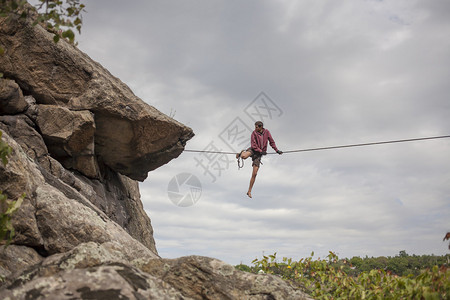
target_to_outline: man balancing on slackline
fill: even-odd
[[[239,163],[239,158],[246,159],[249,157],[252,157],[252,163],[253,169],[252,176],[250,180],[249,188],[247,193],[248,197],[252,198],[251,192],[256,178],[257,173],[261,163],[261,156],[267,154],[267,143],[269,142],[271,147],[279,154],[281,155],[283,152],[277,149],[275,142],[272,137],[269,131],[263,127],[263,123],[260,121],[255,122],[255,129],[251,135],[251,147],[246,150],[242,150],[240,153],[236,154],[236,159],[237,157]]]

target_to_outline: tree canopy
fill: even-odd
[[[57,42],[62,38],[71,43],[75,43],[75,32],[71,29],[75,29],[80,35],[82,24],[82,13],[85,12],[85,5],[79,0],[67,0],[63,1],[57,0],[38,0],[34,6],[28,4],[27,0],[0,0],[0,17],[7,17],[11,14],[17,15],[24,18],[30,13],[30,9],[36,11],[38,15],[33,25],[41,24],[48,30],[54,34],[54,41]],[[0,48],[0,56],[3,52]]]

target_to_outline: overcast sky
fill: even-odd
[[[144,101],[192,128],[196,134],[185,149],[237,151],[248,143],[255,119],[262,119],[281,150],[289,150],[450,134],[450,0],[344,1],[323,0],[237,1],[180,1],[141,1],[97,0],[88,2],[78,47],[123,81]],[[450,227],[450,138],[427,141],[265,156],[250,200],[246,195],[251,173],[251,161],[247,160],[243,169],[238,170],[234,156],[184,153],[177,159],[150,173],[147,180],[140,185],[142,200],[153,225],[157,249],[162,257],[171,258],[194,254],[218,258],[231,264],[250,263],[254,258],[273,253],[297,259],[308,256],[313,251],[322,258],[332,250],[341,257],[394,256],[403,250],[410,254],[447,254],[449,245],[441,240]],[[190,179],[180,186],[179,195],[198,201],[187,208],[172,203],[178,179]]]

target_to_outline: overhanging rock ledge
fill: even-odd
[[[163,114],[137,97],[125,84],[77,48],[65,42],[53,43],[53,35],[40,26],[33,26],[29,19],[10,18],[0,18],[0,43],[5,50],[4,55],[0,56],[0,70],[6,78],[13,80],[19,85],[23,94],[33,96],[38,106],[50,106],[48,108],[63,107],[71,111],[89,111],[93,116],[93,135],[89,137],[94,144],[85,143],[95,150],[89,153],[88,149],[79,149],[85,154],[82,158],[67,152],[66,145],[62,144],[61,149],[57,149],[55,156],[66,167],[75,169],[83,173],[84,169],[77,160],[90,163],[88,176],[92,177],[93,170],[101,170],[102,164],[135,180],[144,181],[148,172],[179,156],[188,140],[194,136],[192,129]],[[52,132],[53,136],[57,136],[61,132]],[[55,114],[55,121],[61,115]],[[88,160],[85,155],[90,155]]]

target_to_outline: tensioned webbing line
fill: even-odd
[[[416,138],[405,139],[385,141],[374,142],[354,144],[343,145],[312,148],[293,150],[283,151],[283,153],[292,153],[303,152],[314,151],[346,148],[377,145],[398,143],[418,141],[429,140],[437,139],[450,138],[450,135],[445,135],[443,136],[436,136]],[[236,152],[211,151],[207,150],[191,150],[187,149],[183,151],[186,152],[204,153],[227,154],[232,154],[236,155]],[[273,152],[267,154],[278,154]]]

